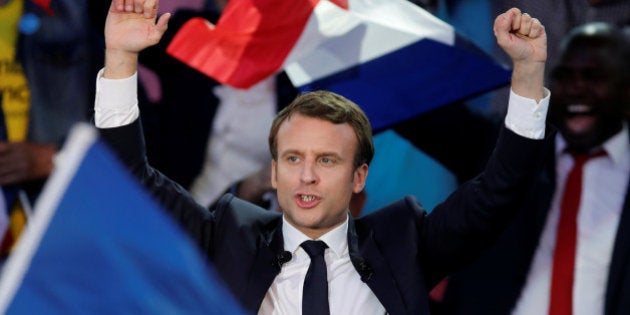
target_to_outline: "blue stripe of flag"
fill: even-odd
[[[423,39],[377,59],[360,64],[335,74],[299,87],[300,91],[308,91],[324,89],[336,92],[352,100],[361,106],[371,121],[374,130],[379,131],[440,106],[462,100],[507,84],[510,79],[511,71],[502,66],[473,45],[458,35],[455,46],[451,46],[429,39]]]

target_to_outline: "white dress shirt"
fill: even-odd
[[[329,304],[332,315],[382,315],[387,313],[384,308],[366,284],[361,281],[360,276],[354,268],[350,259],[347,239],[348,219],[343,224],[320,237],[328,246],[324,255],[326,263],[329,288]],[[306,273],[310,264],[310,259],[308,255],[299,245],[303,242],[310,239],[283,219],[282,229],[284,240],[284,249],[292,253],[292,259],[283,265],[280,274],[275,278],[264,299],[258,314],[301,314],[302,297],[302,290]]]
[[[327,264],[329,287],[329,301],[332,315],[339,314],[386,314],[385,310],[368,286],[364,283],[350,261],[347,242],[347,220],[344,224],[329,232],[320,238],[329,246],[324,255]],[[292,260],[282,265],[281,273],[275,278],[262,303],[259,314],[301,314],[302,288],[306,272],[310,263],[310,258],[299,246],[307,237],[285,221],[283,225],[284,248],[293,254]],[[137,75],[124,79],[113,80],[102,78],[102,70],[97,77],[97,91],[95,105],[95,125],[100,128],[109,128],[132,123],[138,116],[139,112],[137,106],[136,86]],[[507,128],[522,136],[534,139],[543,139],[545,132],[545,120],[549,103],[550,93],[546,88],[541,102],[519,96],[511,91],[505,121]]]
[[[573,295],[573,315],[603,314],[607,280],[614,242],[628,185],[630,169],[630,146],[628,136],[628,128],[625,124],[623,130],[604,143],[605,156],[590,160],[584,165],[582,197],[578,211],[577,241]],[[571,155],[565,152],[566,142],[559,134],[556,140],[556,176],[557,185],[545,226],[521,295],[513,313],[517,315],[540,314],[548,314],[552,263],[562,195],[567,177],[574,163]]]

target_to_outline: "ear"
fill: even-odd
[[[271,184],[274,189],[277,189],[277,170],[276,165],[277,167],[276,161],[272,159],[271,164]]]
[[[354,174],[353,188],[353,192],[357,194],[361,192],[364,188],[365,186],[369,168],[367,164],[362,164],[362,165],[355,169]]]

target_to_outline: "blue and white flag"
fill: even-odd
[[[0,313],[5,314],[240,314],[244,313],[213,271],[204,261],[198,249],[176,224],[123,168],[98,138],[96,130],[88,125],[80,125],[72,131],[67,144],[57,158],[54,172],[37,202],[30,223],[4,268],[0,282]]]

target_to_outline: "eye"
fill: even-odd
[[[299,161],[299,158],[297,156],[291,155],[287,157],[287,161],[292,162],[290,163],[295,163]]]
[[[334,160],[332,158],[328,157],[322,157],[320,160],[321,163],[326,164],[333,164],[334,162]]]
[[[608,73],[600,69],[585,69],[581,74],[584,79],[585,80],[591,82],[596,82],[603,81],[608,79]]]
[[[573,78],[573,74],[571,70],[570,70],[565,67],[560,66],[555,68],[554,68],[551,73],[551,77],[556,80],[559,81],[566,81]]]
[[[609,73],[605,69],[593,68],[584,68],[576,69],[568,67],[561,66],[554,68],[551,73],[551,77],[555,80],[561,82],[565,82],[574,81],[578,79],[584,80],[586,82],[599,83],[609,78]]]

